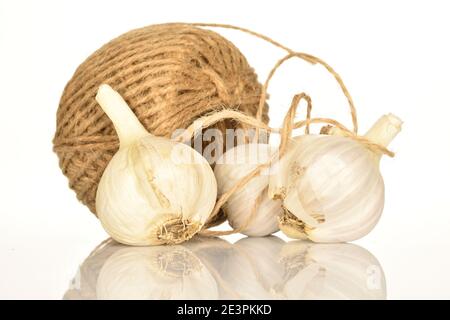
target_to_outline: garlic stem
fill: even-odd
[[[380,145],[387,147],[391,141],[395,138],[398,133],[400,132],[402,124],[403,123],[401,119],[391,113],[390,114],[384,115],[378,119],[375,123],[367,132],[364,136],[371,141]]]
[[[384,115],[377,120],[367,132],[364,136],[366,138],[372,142],[382,146],[387,147],[390,143],[396,136],[400,132],[403,121],[399,118],[391,113],[390,114]],[[327,135],[340,136],[348,137],[348,133],[335,126],[332,127],[327,127],[324,131]]]
[[[129,145],[139,139],[149,135],[149,132],[144,127],[119,93],[114,90],[107,84],[102,84],[99,88],[96,98],[97,101],[103,110],[111,120],[118,135],[120,143],[120,147],[124,147]]]

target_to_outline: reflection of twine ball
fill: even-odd
[[[262,90],[254,71],[248,64],[245,58],[233,44],[215,32],[181,24],[162,24],[143,28],[131,31],[111,41],[92,54],[84,63],[80,65],[64,90],[57,114],[57,128],[54,140],[54,148],[59,158],[60,167],[69,180],[70,187],[75,190],[78,198],[95,213],[95,198],[98,183],[105,168],[118,148],[118,139],[112,123],[94,99],[99,84],[108,83],[122,95],[146,128],[155,135],[170,137],[176,129],[185,128],[192,124],[195,119],[214,111],[230,108],[255,116]],[[215,125],[224,135],[226,129],[240,127],[233,121],[223,121]],[[266,107],[263,120],[268,121]]]

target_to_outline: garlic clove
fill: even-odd
[[[295,218],[289,217],[294,215],[290,214],[292,213],[286,212],[284,214],[279,217],[279,227],[282,232],[287,236],[292,239],[307,240],[309,239],[304,229],[304,224],[294,216],[294,217]]]
[[[319,223],[311,214],[307,212],[305,208],[303,207],[302,202],[298,193],[294,191],[288,193],[286,197],[284,198],[283,205],[288,211],[292,213],[300,220],[311,227],[317,227]]]

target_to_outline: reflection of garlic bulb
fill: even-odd
[[[215,278],[218,287],[219,299],[241,299],[241,294],[236,291],[228,277],[231,264],[236,260],[235,258],[239,253],[235,245],[233,245],[221,238],[201,237],[198,236],[183,244],[183,245],[194,253],[210,271],[211,275]],[[240,273],[235,275],[235,277],[239,277]]]
[[[77,273],[71,283],[70,287],[64,295],[63,299],[68,300],[93,300],[97,299],[96,290],[98,276],[106,260],[118,250],[124,247],[123,245],[118,243],[111,239],[108,239],[96,247],[80,266]]]
[[[232,245],[228,243],[215,244],[209,241],[205,241],[204,245],[196,248],[195,252],[207,266],[216,269],[212,273],[218,283],[220,295],[220,299],[277,299],[278,297],[274,291],[275,285],[283,279],[283,267],[279,262],[279,257],[284,241],[274,236],[258,238],[254,237],[241,239],[236,243]]]
[[[291,299],[386,299],[386,285],[383,271],[377,259],[365,249],[353,244],[314,244],[297,241],[288,243],[283,249],[280,259],[284,262],[286,279],[282,289],[286,298]]]
[[[187,242],[183,245],[169,246],[131,247],[120,244],[110,239],[94,250],[81,265],[79,270],[69,289],[64,296],[64,299],[218,299],[218,287],[210,272],[211,268],[206,266],[194,251],[196,240]]]
[[[238,241],[235,245],[240,252],[246,256],[257,276],[257,280],[263,289],[271,295],[270,299],[275,299],[282,298],[278,293],[279,284],[283,281],[284,271],[283,265],[280,262],[280,255],[285,242],[279,238],[274,236],[258,238],[253,237],[245,238]],[[233,270],[237,270],[234,267]]]
[[[217,286],[215,281],[208,270],[194,254],[182,246],[156,246],[154,247],[126,247],[119,250],[106,261],[100,272],[97,283],[97,299],[217,299]]]
[[[96,205],[97,214],[105,230],[116,240],[124,244],[139,245],[173,244],[185,241],[199,231],[208,218],[215,204],[217,187],[214,175],[207,161],[193,149],[183,144],[174,142],[168,139],[154,136],[148,133],[119,94],[106,85],[101,85],[96,98],[105,112],[113,122],[120,140],[120,148],[111,160],[103,174],[97,190]]]
[[[384,204],[384,185],[382,177],[379,171],[379,162],[381,155],[370,150],[366,144],[354,139],[340,136],[312,135],[296,137],[291,143],[289,152],[280,160],[280,174],[271,176],[269,188],[269,195],[274,198],[282,198],[285,212],[280,219],[280,228],[287,235],[294,238],[307,238],[316,242],[343,242],[355,240],[365,235],[371,231],[381,216]],[[366,135],[367,139],[382,146],[387,146],[400,130],[401,121],[392,114],[381,118]]]
[[[220,288],[221,295],[220,299],[275,299],[264,281],[264,276],[258,268],[254,263],[255,255],[260,253],[255,252],[249,256],[244,252],[235,244],[228,247],[230,248],[222,247],[220,250],[225,253],[225,259],[218,255],[203,256],[204,260],[206,258],[210,266],[215,266],[219,271],[213,273]],[[255,238],[255,240],[259,240],[263,238]],[[209,252],[212,252],[212,247]]]
[[[251,236],[266,236],[278,231],[278,224],[277,217],[282,213],[281,202],[278,200],[272,200],[267,197],[267,189],[269,181],[268,169],[254,178],[229,198],[224,208],[231,226],[244,234]],[[214,172],[217,180],[219,195],[225,193],[237,183],[242,178],[248,174],[260,164],[267,163],[275,150],[266,144],[241,144],[229,150],[217,161]]]
[[[382,299],[386,297],[386,286],[383,271],[377,260],[367,250],[352,244],[317,244],[299,241],[285,243],[277,237],[251,238],[240,239],[236,244],[231,244],[222,239],[197,237],[191,241],[175,246],[130,247],[118,244],[111,240],[100,246],[89,256],[81,266],[78,274],[64,298],[69,299],[317,299]]]

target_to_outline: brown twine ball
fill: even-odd
[[[97,187],[103,172],[112,157],[118,149],[118,138],[111,122],[94,99],[97,90],[100,84],[107,83],[119,92],[125,99],[144,126],[152,133],[159,136],[170,137],[176,129],[189,127],[195,119],[225,108],[237,110],[252,116],[256,115],[261,94],[261,86],[254,71],[239,50],[230,42],[215,32],[183,24],[160,24],[146,27],[130,31],[114,39],[96,51],[80,65],[64,89],[57,113],[57,127],[54,139],[54,149],[58,156],[60,167],[69,180],[69,185],[76,193],[79,200],[95,214],[95,199]],[[214,125],[225,134],[225,129],[242,127],[241,123],[231,120],[224,120]],[[263,122],[268,123],[267,106],[264,107]],[[224,218],[216,217],[219,221]]]

